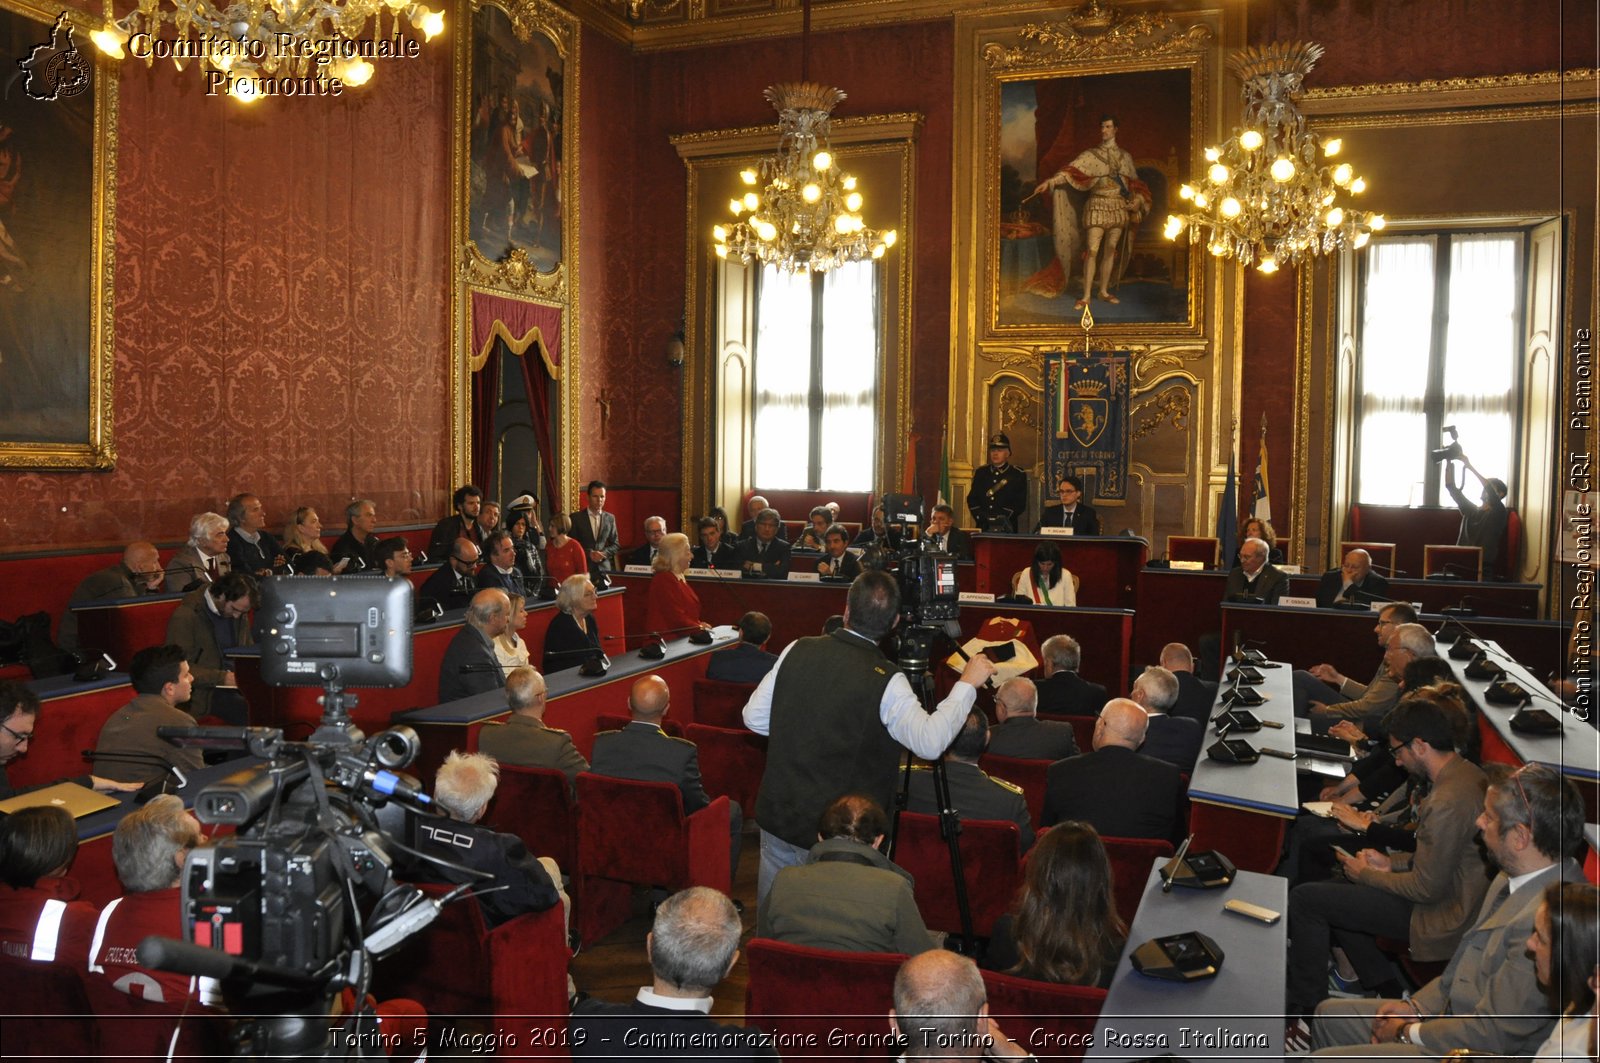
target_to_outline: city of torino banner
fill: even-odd
[[[1126,499],[1128,460],[1128,352],[1096,351],[1092,352],[1059,352],[1046,355],[1046,408],[1049,426],[1047,460],[1050,478],[1044,490],[1048,497],[1062,476],[1089,474],[1088,494],[1091,499]]]

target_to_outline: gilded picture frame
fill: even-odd
[[[0,0],[0,38],[4,43],[5,92],[0,93],[0,469],[103,470],[114,467],[113,378],[113,284],[115,213],[117,79],[113,70],[98,62],[88,33],[101,25],[94,17],[19,0]]]

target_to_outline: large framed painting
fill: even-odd
[[[116,78],[97,64],[88,33],[100,25],[92,17],[14,0],[0,0],[0,39],[3,43],[4,92],[0,92],[0,468],[105,469],[114,464],[112,409],[112,253],[114,234],[114,134],[116,117]]]

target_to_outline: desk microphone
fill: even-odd
[[[1194,833],[1190,833],[1182,843],[1167,866],[1173,870],[1163,877],[1162,892],[1165,894],[1170,893],[1173,885],[1176,869],[1182,867],[1194,837]],[[1225,736],[1223,733],[1219,732],[1219,736]]]
[[[172,778],[176,780],[175,791],[187,788],[188,779],[176,765],[157,754],[132,751],[87,749],[80,751],[80,756],[87,760],[101,759],[159,765],[163,770],[163,775],[146,783],[135,795],[134,800],[136,804],[142,805],[158,794],[172,792],[165,788]]]
[[[697,645],[710,645],[714,640],[707,629],[696,625],[639,633],[627,633],[601,636],[603,640],[624,642],[624,650],[628,639],[641,639],[646,640],[637,648],[641,659],[655,661],[665,659],[665,636],[688,634],[690,643]]]

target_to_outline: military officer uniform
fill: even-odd
[[[975,472],[967,497],[967,505],[977,526],[986,532],[1013,532],[1022,527],[1021,518],[1026,508],[1028,490],[1026,473],[1009,463],[1010,442],[1005,434],[997,433],[988,440],[989,449],[1004,448],[1008,453],[1006,462],[998,466],[987,464]]]
[[[485,726],[479,734],[479,750],[496,758],[499,763],[522,767],[550,768],[562,771],[567,776],[570,786],[578,773],[588,770],[589,764],[575,747],[568,732],[546,726],[539,720],[521,713],[513,713],[504,725]]]
[[[963,820],[998,820],[1016,823],[1019,830],[1020,851],[1025,854],[1035,842],[1035,835],[1022,789],[1014,784],[988,775],[976,764],[947,758],[945,765],[952,804]],[[919,766],[912,769],[907,809],[913,812],[937,815],[940,810],[936,801],[933,774],[931,767]]]

